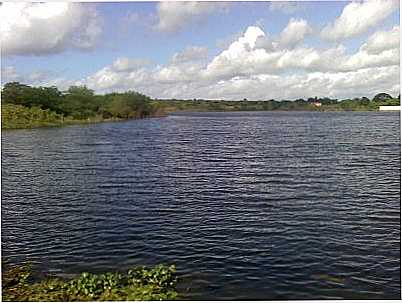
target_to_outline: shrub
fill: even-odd
[[[26,128],[42,126],[50,126],[57,125],[62,123],[63,117],[55,112],[48,109],[44,110],[38,107],[26,107],[21,105],[11,104],[3,104],[1,108],[2,128],[6,129],[13,128]]]

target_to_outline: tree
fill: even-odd
[[[85,86],[70,86],[68,90],[66,92],[67,95],[86,96],[92,96],[94,95],[94,91],[90,89],[89,89]]]
[[[17,82],[11,82],[4,85],[2,93],[2,99],[4,103],[9,103],[21,105],[29,107],[36,106],[42,109],[48,109],[58,111],[61,100],[62,95],[60,91],[55,86],[49,87],[33,87]]]
[[[367,97],[362,97],[360,100],[360,102],[361,104],[366,106],[369,105],[370,101]]]
[[[22,84],[18,82],[11,82],[5,84],[2,91],[2,102],[7,103],[11,103],[16,104],[25,105],[30,102],[27,99],[28,95],[27,92],[30,88],[28,85]]]
[[[71,115],[73,117],[77,119],[85,119],[96,114],[100,106],[98,100],[94,94],[93,90],[89,89],[85,86],[72,86],[64,93],[63,101],[60,107],[60,110],[67,115]]]
[[[386,93],[380,93],[376,95],[375,95],[372,101],[381,102],[381,101],[385,101],[393,98],[390,95]]]

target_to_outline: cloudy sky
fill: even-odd
[[[332,1],[318,2],[137,2],[115,3],[3,3],[0,7],[2,66],[2,84],[12,81],[45,86],[56,85],[62,90],[71,85],[85,85],[99,93],[115,91],[135,90],[157,98],[252,99],[256,100],[304,98],[314,96],[328,96],[338,98],[372,96],[381,91],[398,96],[400,89],[400,53],[399,0],[370,0],[349,2]]]

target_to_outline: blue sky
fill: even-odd
[[[378,90],[399,94],[399,40],[395,38],[399,31],[399,3],[395,0],[373,0],[364,2],[319,1],[311,2],[186,2],[166,3],[154,2],[66,3],[6,4],[1,7],[3,47],[2,60],[2,83],[9,81],[19,81],[34,85],[56,85],[63,89],[71,85],[86,85],[100,93],[130,89],[141,91],[154,97],[211,98],[240,99],[244,97],[262,99],[270,97],[281,98],[306,97],[310,94],[319,95],[328,95],[339,98],[373,94]],[[370,79],[366,88],[361,82],[372,73],[382,76],[378,80]],[[304,89],[301,85],[307,85],[315,77],[320,80]],[[115,62],[122,58],[118,69]],[[25,18],[15,18],[23,13]],[[172,60],[175,55],[181,60]]]

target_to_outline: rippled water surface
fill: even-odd
[[[399,113],[371,113],[256,112],[250,113],[188,113],[161,118],[58,128],[9,131],[2,133],[2,257],[16,262],[32,260],[39,271],[68,277],[83,271],[123,270],[139,264],[175,263],[181,276],[180,289],[189,299],[369,299],[400,298],[400,128]]]

